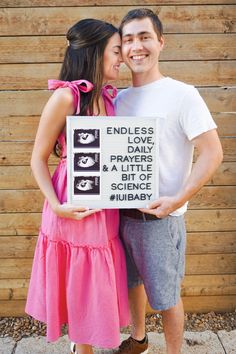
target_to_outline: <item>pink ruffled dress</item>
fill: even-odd
[[[125,257],[119,235],[119,219],[118,210],[103,210],[79,221],[59,217],[54,213],[46,199],[43,210],[41,227],[35,253],[26,306],[26,313],[47,324],[47,341],[56,341],[61,334],[61,328],[62,324],[68,324],[68,332],[70,340],[77,343],[82,343],[105,348],[113,348],[118,346],[120,342],[120,328],[129,324],[129,316]],[[61,159],[52,178],[53,186],[61,203],[67,202],[67,178],[66,157]],[[76,112],[79,113],[79,103],[80,91],[87,92],[92,89],[92,84],[84,80],[69,82],[63,82],[56,80],[49,80],[49,89],[55,89],[59,87],[70,87],[74,96]],[[103,87],[103,94],[107,115],[115,115],[111,96],[108,91],[111,87]],[[62,147],[62,156],[66,156],[66,144],[63,132],[58,139]],[[113,88],[113,98],[116,93]]]

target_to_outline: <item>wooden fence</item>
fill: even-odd
[[[183,285],[182,294],[186,311],[223,311],[236,309],[236,160],[235,156],[236,112],[236,64],[236,27],[235,18],[236,8],[234,0],[161,0],[157,2],[153,0],[107,0],[103,1],[85,0],[1,0],[0,11],[0,179],[0,316],[19,315],[23,314],[34,249],[39,226],[43,199],[32,176],[29,164],[34,138],[41,110],[49,96],[46,83],[49,78],[57,78],[66,45],[65,33],[72,24],[82,18],[93,17],[106,20],[118,25],[122,17],[132,8],[145,6],[157,12],[164,24],[164,29],[166,45],[161,57],[161,69],[164,74],[197,86],[208,105],[218,126],[224,152],[224,161],[215,175],[190,203],[190,207],[186,216],[188,235],[186,262],[186,275]],[[130,84],[130,76],[128,70],[123,66],[117,86],[123,88]],[[57,160],[52,156],[50,163],[53,171]]]

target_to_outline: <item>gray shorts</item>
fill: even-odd
[[[136,219],[124,216],[121,216],[120,228],[121,238],[124,244],[126,254],[128,278],[128,285],[130,289],[144,283],[149,303],[154,310],[165,310],[174,306],[178,303],[180,296],[181,281],[184,275],[185,263],[185,254],[186,236],[184,216],[169,216],[163,219],[149,220]]]

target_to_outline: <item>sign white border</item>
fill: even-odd
[[[75,116],[68,116],[66,129],[67,133],[67,199],[70,204],[86,206],[92,208],[139,208],[146,207],[148,203],[158,197],[159,183],[158,148],[159,144],[158,131],[158,119],[146,117],[129,117]]]

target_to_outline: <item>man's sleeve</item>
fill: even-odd
[[[200,95],[197,89],[193,87],[190,87],[188,92],[183,99],[180,111],[179,120],[181,126],[188,138],[190,140],[203,133],[213,129],[218,128],[217,127],[206,104]]]

